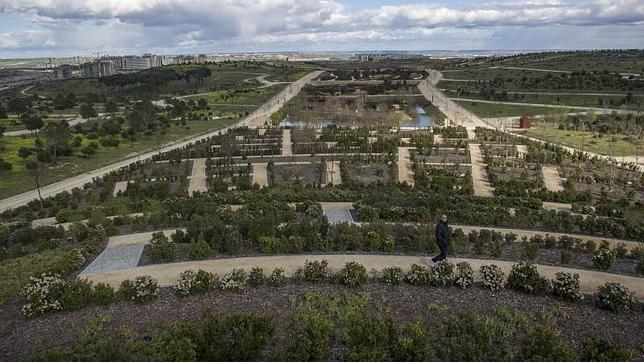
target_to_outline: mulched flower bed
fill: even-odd
[[[632,314],[615,314],[595,308],[590,299],[577,303],[570,303],[551,297],[538,297],[506,290],[493,293],[477,286],[469,289],[417,287],[406,285],[394,286],[372,283],[355,289],[327,284],[316,285],[312,284],[297,285],[291,284],[278,288],[265,286],[242,293],[215,292],[209,295],[179,298],[170,287],[163,289],[160,297],[152,303],[144,305],[123,302],[104,307],[91,307],[76,312],[55,314],[27,321],[20,315],[20,300],[13,300],[0,307],[0,356],[4,359],[13,361],[27,359],[35,353],[71,342],[76,334],[82,330],[91,318],[104,314],[112,319],[106,331],[116,334],[122,327],[129,326],[141,332],[161,322],[175,322],[185,320],[199,320],[201,315],[208,310],[224,314],[228,313],[251,312],[272,316],[277,323],[283,322],[289,312],[293,310],[292,297],[300,300],[309,292],[319,292],[325,295],[366,292],[370,293],[374,306],[388,305],[391,317],[399,325],[422,319],[430,326],[438,324],[450,315],[466,311],[481,313],[489,313],[500,307],[505,306],[516,312],[525,313],[541,321],[549,315],[555,315],[557,327],[573,347],[579,345],[588,332],[594,332],[639,351],[639,359],[644,357],[641,347],[644,340],[641,331],[644,326],[644,315],[640,313]]]

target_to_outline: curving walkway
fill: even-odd
[[[227,258],[152,265],[88,274],[80,276],[95,283],[102,282],[118,287],[123,280],[130,279],[143,275],[149,275],[157,279],[161,286],[171,286],[175,285],[180,273],[189,269],[196,270],[200,269],[214,273],[221,276],[235,268],[249,270],[254,267],[261,267],[266,274],[278,267],[284,269],[286,275],[290,275],[303,266],[306,260],[327,260],[330,269],[336,271],[343,267],[347,262],[354,261],[360,263],[369,271],[374,269],[378,271],[388,267],[398,266],[405,270],[409,270],[412,264],[428,265],[429,257],[423,256],[338,254],[334,255],[310,255],[291,255]],[[581,291],[590,294],[596,292],[597,288],[607,282],[619,282],[633,292],[639,300],[644,300],[644,278],[635,277],[588,270],[581,270],[563,267],[547,266],[535,264],[539,273],[549,279],[553,279],[557,272],[575,273],[579,274]],[[452,263],[466,262],[470,263],[475,271],[475,278],[479,278],[478,271],[482,265],[494,264],[500,267],[507,275],[515,263],[506,261],[477,259],[449,258]]]

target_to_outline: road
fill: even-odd
[[[211,137],[235,127],[243,126],[256,127],[263,126],[268,118],[274,113],[286,102],[296,95],[306,84],[323,72],[321,71],[314,71],[290,84],[283,90],[249,115],[236,123],[223,129],[219,129],[166,144],[157,151],[148,151],[97,169],[42,187],[41,192],[43,199],[63,192],[70,191],[74,188],[81,188],[87,183],[108,173],[136,162],[149,159],[155,154],[185,147],[198,141]],[[36,189],[0,200],[0,212],[24,205],[38,197]]]
[[[431,102],[453,122],[467,128],[469,135],[477,127],[495,129],[499,131],[506,132],[516,136],[526,138],[544,144],[550,142],[506,131],[505,129],[484,120],[447,97],[435,87],[442,78],[442,73],[435,70],[429,70],[429,76],[418,85],[419,91]],[[568,146],[559,145],[565,150],[571,153],[580,152],[590,157],[595,157],[615,162],[622,158],[622,163],[635,163],[640,171],[644,171],[644,167],[643,160],[633,156],[620,157],[618,158],[582,150]],[[569,108],[580,108],[576,107],[563,106]]]
[[[550,108],[573,109],[591,111],[603,111],[623,113],[631,113],[635,114],[639,111],[633,111],[617,109],[591,107],[581,106],[559,105],[536,103],[510,102],[504,101],[498,101],[484,100],[465,98],[448,98],[453,101],[470,102],[492,104],[498,104],[518,106],[542,107],[546,108]]]

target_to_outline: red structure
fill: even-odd
[[[532,118],[524,115],[519,120],[519,128],[525,129],[530,128],[531,128],[532,124]]]

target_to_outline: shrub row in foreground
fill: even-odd
[[[39,278],[31,278],[28,286],[24,288],[25,303],[22,310],[25,317],[35,317],[50,312],[76,310],[90,304],[108,304],[118,300],[127,300],[139,303],[148,303],[158,296],[160,289],[156,279],[146,275],[122,282],[117,293],[109,285],[101,284],[94,285],[84,280],[68,281],[54,275],[44,274]],[[540,275],[535,266],[524,262],[514,264],[507,278],[501,269],[495,265],[483,265],[480,269],[482,287],[495,291],[504,288],[536,295],[545,295],[549,293],[568,301],[576,301],[582,298],[579,288],[579,276],[566,273],[557,273],[555,279],[550,281]],[[287,279],[283,269],[274,269],[268,277],[261,268],[253,268],[249,273],[242,269],[234,269],[220,278],[214,274],[203,270],[194,271],[190,270],[182,272],[174,288],[177,296],[185,296],[208,293],[216,290],[241,292],[250,287],[257,287],[264,284],[275,286],[285,285]],[[461,288],[471,287],[474,282],[473,270],[470,264],[463,262],[456,265],[443,261],[430,268],[416,264],[411,265],[410,270],[406,273],[399,267],[384,268],[380,274],[379,281],[389,285],[397,285],[405,283],[417,286],[448,287],[454,285]],[[339,272],[331,273],[326,260],[314,261],[307,261],[304,266],[293,273],[291,280],[296,283],[314,283],[331,282],[349,287],[357,287],[368,282],[369,278],[366,268],[357,262],[348,262]],[[639,310],[639,304],[633,293],[618,283],[607,283],[599,288],[596,295],[597,305],[601,308],[616,312],[635,311]]]

